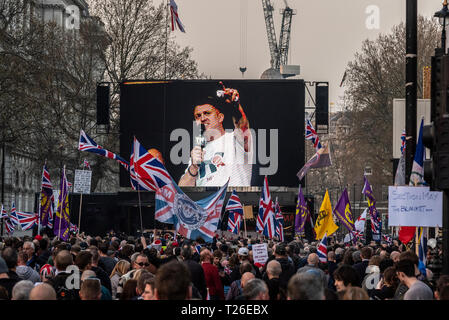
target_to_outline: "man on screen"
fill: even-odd
[[[217,97],[208,97],[195,106],[194,111],[194,119],[197,125],[204,126],[203,138],[201,134],[200,140],[204,138],[204,143],[199,143],[192,149],[188,166],[179,182],[179,186],[222,186],[230,179],[229,186],[251,186],[252,162],[252,140],[248,120],[240,103],[239,94],[235,89],[227,88],[220,82],[224,90],[217,90]],[[228,132],[223,128],[224,113],[232,115],[234,130]]]

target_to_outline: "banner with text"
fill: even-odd
[[[389,219],[388,222],[389,226],[411,226],[434,227],[442,227],[442,209],[443,204],[442,199],[442,192],[437,192],[431,191],[426,187],[398,187],[390,186],[389,189],[388,214]]]

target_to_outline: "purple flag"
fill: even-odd
[[[354,235],[354,230],[355,228],[352,215],[352,212],[349,199],[348,193],[346,188],[345,188],[334,210],[334,213],[337,217],[351,234],[354,242],[357,239]]]
[[[68,184],[65,172],[65,166],[61,177],[59,198],[58,205],[55,216],[53,226],[54,234],[64,241],[67,241],[69,237],[70,225],[69,207],[68,196]]]
[[[302,191],[301,187],[300,185],[299,190],[297,204],[296,208],[295,221],[295,232],[299,234],[305,232],[304,227],[305,229],[305,224],[308,220],[310,213]]]
[[[382,240],[381,239],[381,217],[379,213],[376,208],[376,201],[373,194],[370,184],[365,175],[364,178],[364,187],[362,191],[362,192],[366,197],[368,202],[371,224],[371,228],[373,236],[373,240],[378,241]]]

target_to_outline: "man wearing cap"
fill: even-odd
[[[198,145],[193,148],[187,169],[179,182],[179,186],[223,186],[229,180],[229,186],[251,186],[252,164],[252,144],[251,133],[249,129],[249,123],[240,103],[239,94],[237,90],[223,87],[223,90],[217,91],[217,97],[208,97],[195,106],[194,111],[194,119],[197,125],[203,125],[205,130],[204,135],[205,142],[203,146]],[[231,132],[226,132],[223,126],[224,114],[227,110],[231,113],[235,129]]]

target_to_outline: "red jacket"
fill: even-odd
[[[212,296],[217,296],[219,299],[224,300],[224,291],[222,283],[218,272],[218,268],[214,265],[210,263],[206,262],[202,262],[202,267],[204,271],[205,281],[206,279],[206,285],[209,290],[209,295]]]

